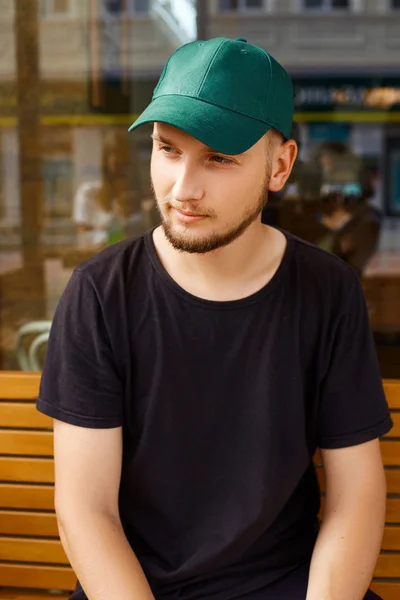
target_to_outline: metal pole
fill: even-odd
[[[40,87],[38,5],[38,0],[16,0],[15,7],[16,52],[17,74],[17,100],[20,188],[20,196],[22,251],[25,265],[38,262],[40,251],[40,236],[42,221],[43,200],[40,111]]]
[[[90,58],[91,102],[93,108],[100,108],[103,100],[102,96],[100,54],[100,12],[97,0],[90,0],[89,9],[89,21],[90,43]]]
[[[204,39],[202,40],[208,39],[208,34],[209,12],[209,0],[196,0],[197,20],[197,39]]]

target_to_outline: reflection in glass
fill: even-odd
[[[128,135],[127,128],[148,103],[165,61],[178,46],[196,37],[196,3],[192,0],[173,1],[153,0],[94,0],[88,3],[69,0],[33,0],[29,2],[7,0],[1,4],[8,6],[0,14],[0,24],[9,53],[0,60],[1,89],[0,100],[0,369],[27,369],[31,348],[34,361],[29,367],[37,368],[43,357],[47,327],[73,269],[95,253],[130,236],[136,236],[159,223],[149,179],[149,163],[151,150],[150,129],[143,128],[136,136]]]

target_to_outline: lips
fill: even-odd
[[[206,215],[201,215],[201,214],[183,211],[176,208],[173,208],[174,211],[179,220],[185,223],[193,223],[199,221],[200,221],[206,218]]]
[[[204,217],[206,216],[202,214],[189,212],[180,210],[180,209],[175,208],[176,211],[185,216],[190,217]]]

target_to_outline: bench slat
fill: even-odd
[[[56,596],[53,594],[44,592],[40,593],[34,592],[22,592],[7,590],[0,591],[0,600],[68,600],[71,596],[71,594],[57,594]]]
[[[394,554],[381,554],[378,558],[377,565],[375,571],[374,576],[380,578],[400,578],[400,553]]]
[[[400,597],[400,582],[388,583],[390,582],[372,582],[371,589],[385,600],[398,600]]]
[[[54,483],[54,460],[49,458],[32,458],[4,457],[0,457],[0,481],[11,482],[51,483]]]
[[[399,438],[400,436],[400,413],[396,413],[392,412],[391,415],[393,422],[393,427],[389,433],[385,436],[384,435],[384,439],[395,437]]]
[[[9,455],[23,455],[27,456],[31,455],[36,456],[53,456],[53,432],[20,431],[16,430],[0,430],[0,454]]]
[[[385,380],[383,383],[386,398],[390,409],[400,409],[400,386],[399,381],[395,380]]]
[[[54,510],[54,486],[50,485],[45,485],[41,486],[35,485],[27,485],[19,484],[5,483],[0,485],[0,508],[17,509]]]
[[[27,428],[32,429],[37,428],[48,429],[52,429],[53,425],[53,420],[49,417],[36,410],[35,403],[5,402],[0,402],[0,427],[17,428]]]
[[[400,523],[400,498],[388,498],[386,505],[386,523]]]
[[[69,562],[60,541],[58,540],[43,540],[0,537],[0,561],[18,562],[64,564],[68,566]]]
[[[381,546],[382,550],[386,550],[395,551],[395,550],[400,551],[400,527],[396,526],[390,527],[385,527],[383,541]]]
[[[12,591],[8,590],[4,591],[0,590],[0,600],[67,600],[70,598],[70,594],[58,594],[56,595],[48,593],[33,593],[17,591]]]
[[[0,398],[6,400],[36,400],[39,392],[40,378],[41,374],[39,373],[22,372],[16,371],[11,372],[3,371],[0,376]]]
[[[382,441],[380,445],[381,449],[383,462],[385,466],[400,466],[400,441]]]
[[[71,591],[75,588],[76,582],[76,577],[71,568],[62,566],[56,567],[46,567],[34,565],[4,564],[0,564],[0,580],[3,587],[21,587],[21,583],[25,588],[38,589],[51,589],[65,591]]]
[[[6,511],[0,510],[0,534],[10,536],[14,535],[46,537],[58,537],[59,535],[55,513],[39,513],[24,511]]]

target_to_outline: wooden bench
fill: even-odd
[[[68,599],[75,586],[76,579],[60,542],[54,508],[54,484],[52,420],[36,411],[35,402],[39,386],[40,375],[28,373],[5,373],[0,373],[0,599],[21,600]]]
[[[54,484],[52,420],[37,412],[34,407],[39,385],[40,374],[0,372],[0,600],[32,600],[67,599],[75,586],[76,578],[60,543],[54,509],[53,488]],[[385,534],[372,588],[386,600],[399,600],[400,596],[400,382],[388,381],[385,385],[385,390],[394,420],[394,429],[380,442],[387,476],[388,496]],[[322,466],[317,466],[322,493],[325,486]]]

